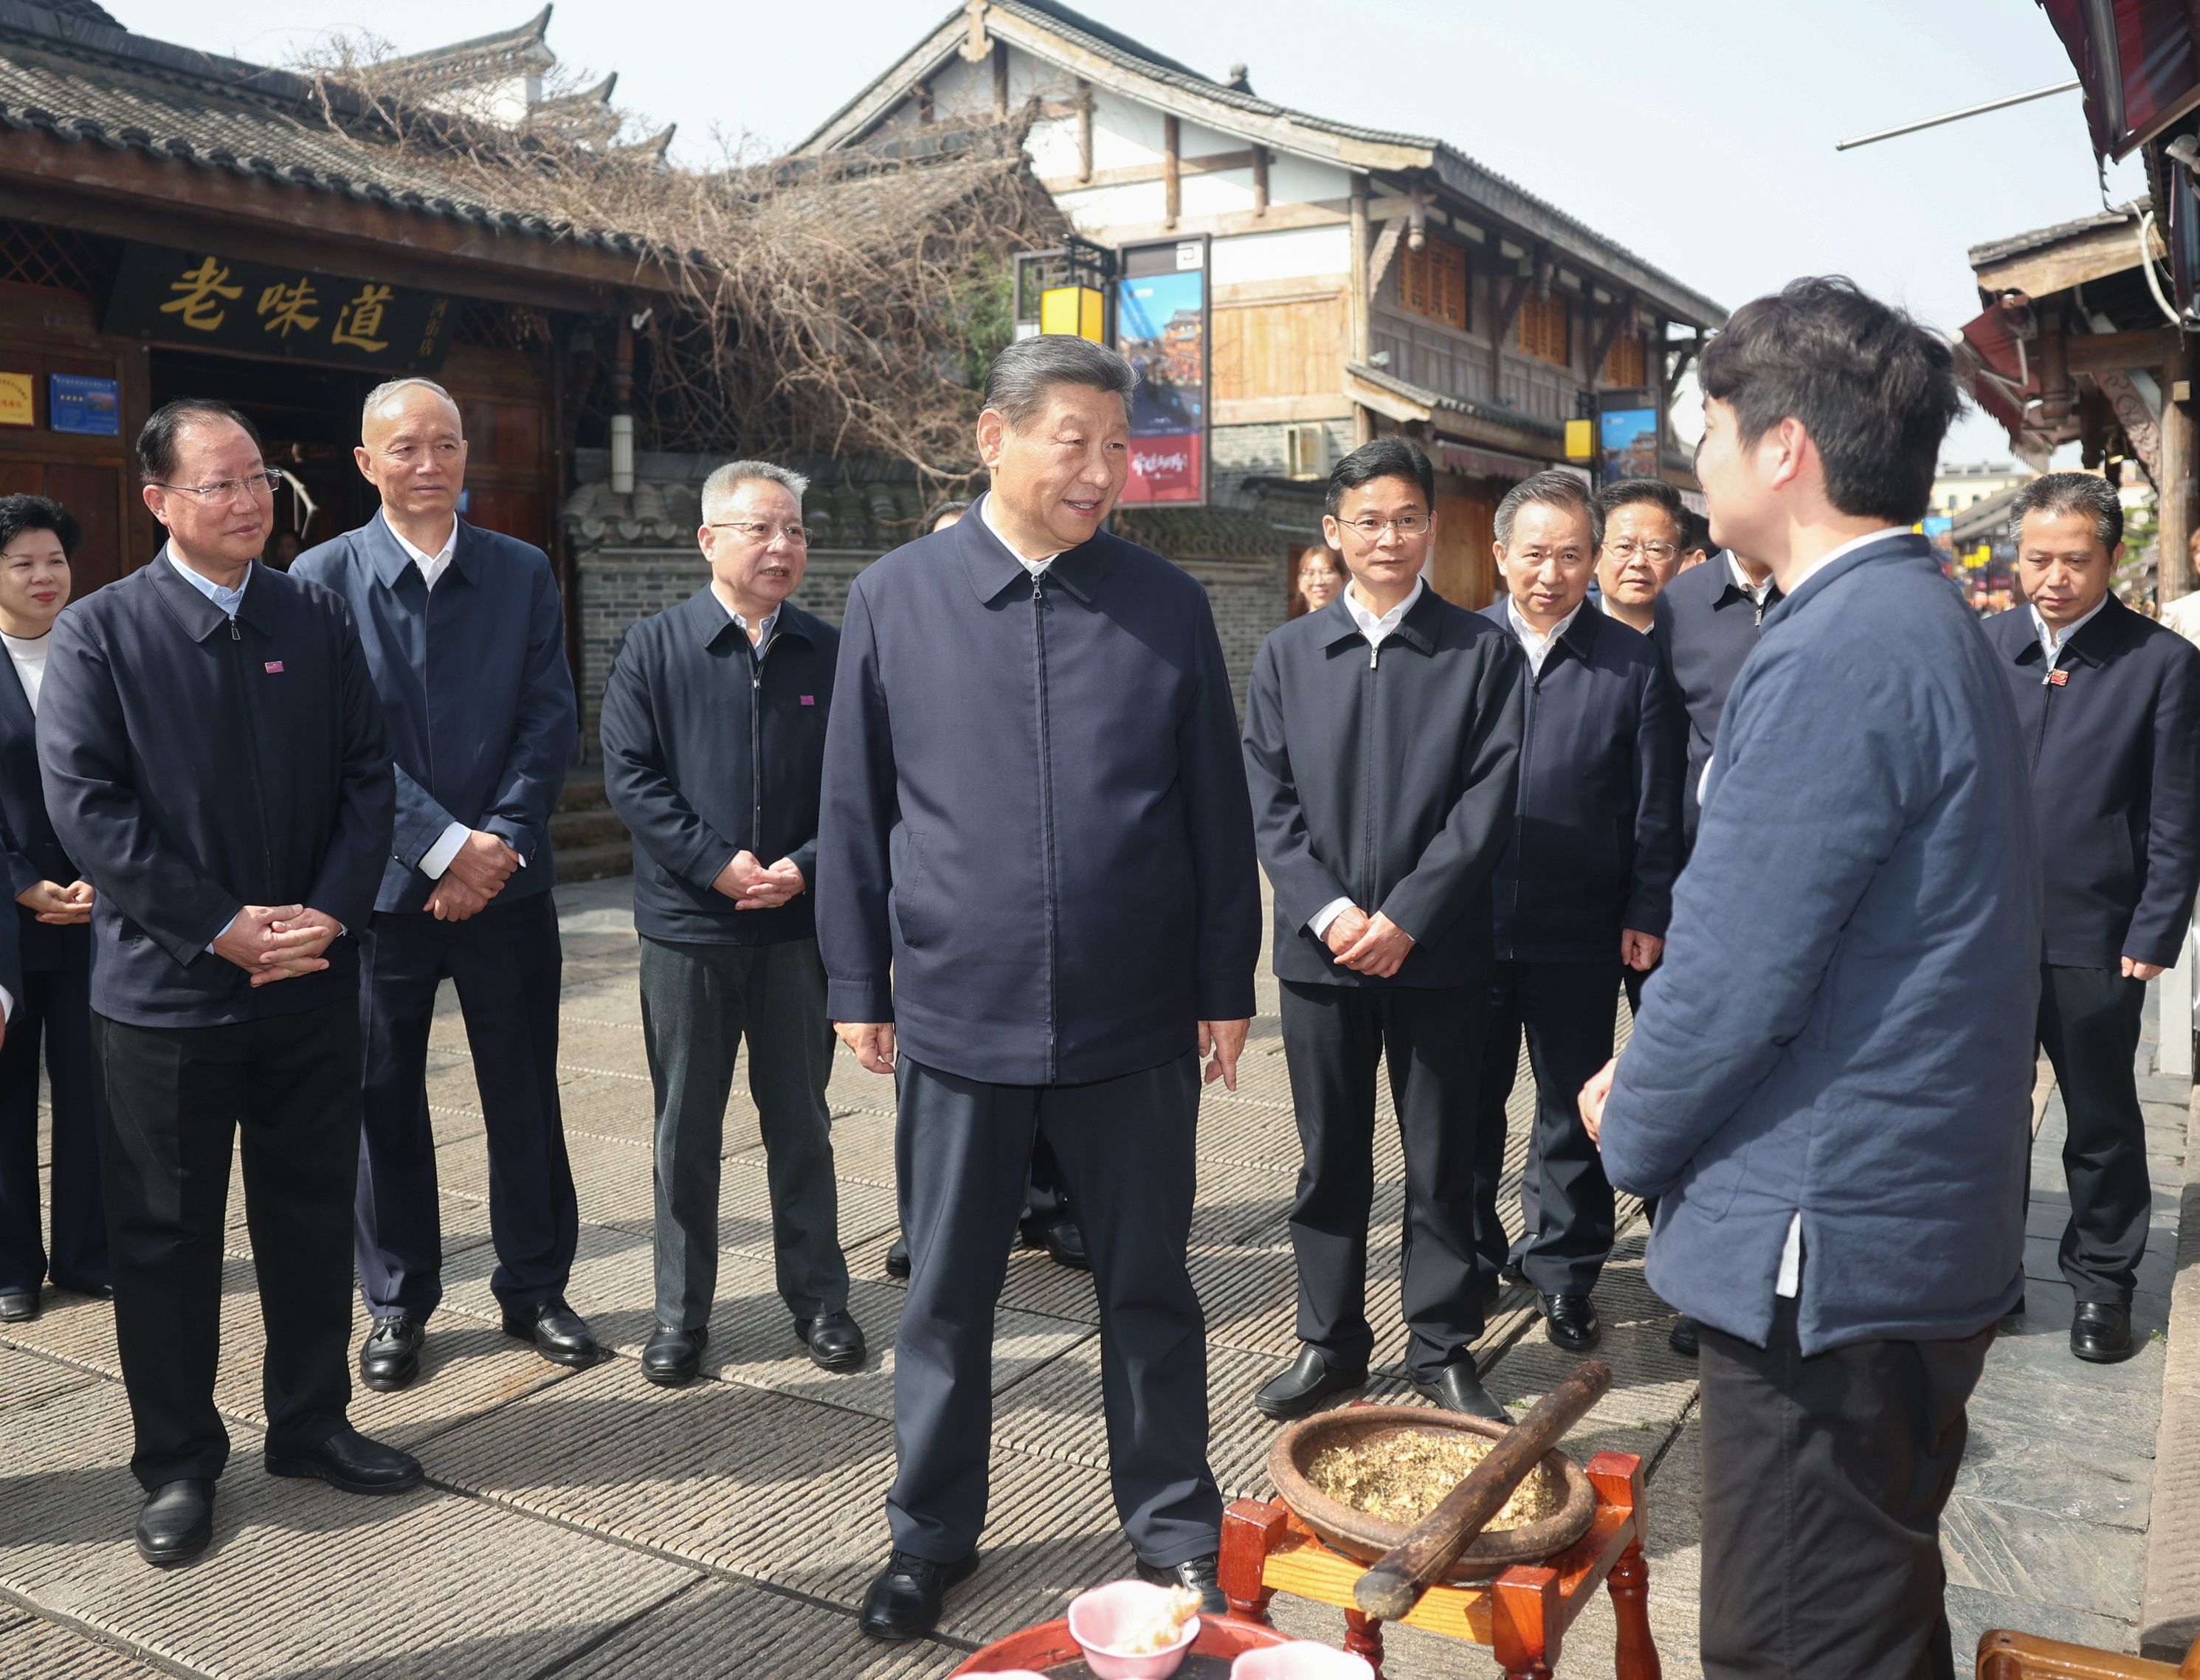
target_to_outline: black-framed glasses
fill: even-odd
[[[269,470],[241,478],[224,480],[201,486],[184,486],[155,481],[155,487],[190,494],[203,500],[235,499],[241,495],[252,496],[265,493],[272,497],[283,481],[283,476],[278,471]]]
[[[806,528],[798,523],[781,528],[764,522],[706,522],[706,528],[734,530],[746,540],[765,545],[777,538],[781,538],[792,545],[806,546],[810,540]]]

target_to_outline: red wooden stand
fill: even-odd
[[[1577,1544],[1539,1566],[1513,1566],[1484,1585],[1431,1587],[1405,1619],[1409,1625],[1491,1647],[1509,1680],[1548,1680],[1559,1661],[1563,1635],[1600,1586],[1609,1584],[1617,1617],[1616,1680],[1660,1680],[1661,1670],[1647,1620],[1641,1461],[1633,1454],[1599,1453],[1584,1468],[1598,1500],[1590,1527]],[[1220,1574],[1233,1618],[1265,1627],[1270,1601],[1278,1591],[1337,1606],[1347,1614],[1346,1649],[1366,1659],[1382,1677],[1382,1625],[1355,1609],[1352,1590],[1366,1566],[1326,1547],[1281,1502],[1239,1500],[1224,1514]]]

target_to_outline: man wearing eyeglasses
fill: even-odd
[[[1260,854],[1275,891],[1273,965],[1281,989],[1282,1032],[1304,1157],[1290,1222],[1298,1279],[1298,1360],[1255,1394],[1254,1406],[1269,1418],[1293,1419],[1366,1382],[1377,1339],[1364,1309],[1367,1234],[1372,1199],[1376,1081],[1387,1059],[1404,1154],[1407,1194],[1401,1299],[1411,1334],[1404,1363],[1419,1392],[1443,1409],[1497,1419],[1506,1415],[1479,1383],[1470,1347],[1483,1329],[1485,1280],[1478,1276],[1472,1220],[1477,1126],[1497,1117],[1477,1111],[1478,1061],[1491,965],[1491,880],[1511,831],[1522,718],[1519,651],[1506,632],[1432,592],[1420,575],[1434,542],[1433,470],[1412,442],[1387,437],[1355,449],[1331,470],[1323,532],[1353,580],[1330,604],[1270,633],[1249,685],[1243,750]]]
[[[1596,500],[1602,528],[1595,571],[1597,604],[1604,613],[1647,637],[1665,614],[1659,603],[1679,568],[1684,508],[1676,488],[1659,479],[1635,479],[1617,481],[1599,491]]]
[[[807,563],[802,475],[769,462],[740,461],[718,468],[703,485],[699,540],[711,580],[688,600],[629,630],[607,681],[600,727],[608,796],[635,840],[635,908],[644,1034],[656,1102],[654,1163],[656,1326],[641,1355],[642,1375],[661,1386],[684,1385],[699,1371],[717,1280],[723,1121],[743,1041],[764,1146],[778,1290],[812,1362],[832,1373],[858,1369],[868,1352],[862,1331],[848,1311],[849,1274],[838,1237],[836,1178],[825,1094],[834,1050],[813,911],[822,765],[840,639],[835,629],[789,602]]]
[[[372,1327],[358,1356],[361,1380],[377,1391],[403,1389],[418,1378],[427,1324],[442,1298],[437,1142],[426,1099],[427,1053],[436,995],[445,977],[456,983],[483,1116],[496,1267],[490,1281],[507,1332],[559,1366],[585,1367],[599,1356],[591,1332],[565,1299],[578,1234],[577,1204],[564,1138],[556,1065],[561,966],[548,829],[578,730],[559,594],[547,557],[533,545],[470,523],[458,515],[468,454],[459,410],[443,388],[420,377],[380,385],[366,400],[354,461],[383,503],[365,526],[298,556],[290,575],[332,589],[351,610],[389,720],[396,767],[397,820],[372,916],[360,933],[366,1092],[354,1257]]]
[[[395,794],[383,715],[360,640],[340,601],[296,579],[255,564],[272,522],[272,482],[250,422],[219,403],[184,400],[155,411],[137,440],[146,505],[169,539],[152,563],[67,607],[55,625],[37,728],[47,806],[61,844],[97,888],[91,991],[93,1042],[108,1097],[101,1139],[119,1352],[136,1428],[132,1469],[147,1493],[135,1537],[143,1560],[162,1568],[190,1561],[212,1539],[214,1490],[230,1445],[214,1398],[231,1150],[240,1134],[248,1222],[265,1327],[266,1469],[361,1494],[395,1493],[420,1479],[417,1460],[363,1437],[348,1425],[349,1216],[359,1164],[360,1052],[356,935],[368,921],[391,841]]]

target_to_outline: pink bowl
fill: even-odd
[[[1364,1660],[1355,1655],[1311,1642],[1295,1641],[1283,1645],[1245,1652],[1233,1661],[1230,1680],[1373,1680],[1373,1670]]]
[[[1176,1671],[1199,1635],[1201,1623],[1196,1615],[1185,1626],[1175,1645],[1152,1654],[1130,1655],[1113,1648],[1161,1612],[1167,1590],[1134,1578],[1111,1583],[1079,1595],[1068,1607],[1068,1625],[1097,1680],[1164,1680]]]

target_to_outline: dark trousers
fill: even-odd
[[[995,1307],[1016,1228],[1034,1135],[1045,1137],[1075,1203],[1091,1263],[1101,1324],[1102,1375],[1111,1483],[1117,1512],[1137,1554],[1163,1567],[1217,1551],[1222,1502],[1207,1461],[1208,1409],[1203,1315],[1185,1267],[1195,1188],[1194,1144],[1199,1094],[1198,1059],[1191,1053],[1158,1067],[1089,1085],[1035,1087],[986,1084],[898,1059],[896,1152],[902,1224],[911,1249],[912,1273],[896,1339],[894,1414],[898,1473],[886,1500],[894,1548],[941,1563],[959,1560],[977,1543],[987,1504]]]
[[[1992,1326],[1963,1341],[1863,1341],[1805,1359],[1799,1350],[1794,1300],[1778,1302],[1770,1345],[1762,1349],[1706,1325],[1700,1329],[1703,1467],[1700,1650],[1706,1680],[1950,1680],[1953,1671],[1938,1524],[1960,1466],[1967,1438],[1966,1407],[1993,1337]]]
[[[351,1269],[348,1217],[359,1162],[360,1051],[356,1006],[348,999],[297,1014],[209,1028],[150,1028],[92,1017],[95,1056],[107,1093],[107,1123],[100,1130],[119,1352],[136,1430],[132,1469],[148,1490],[175,1479],[219,1476],[230,1442],[213,1399],[219,1353],[224,1238],[232,1143],[241,1139],[246,1206],[266,1338],[262,1380],[269,1452],[309,1451],[347,1421]]]
[[[1374,1345],[1364,1298],[1373,1175],[1376,1081],[1386,1061],[1404,1157],[1407,1193],[1401,1234],[1401,1304],[1412,1333],[1406,1363],[1413,1380],[1432,1382],[1483,1330],[1472,1221],[1482,988],[1346,987],[1286,981],[1281,984],[1282,1032],[1303,1158],[1290,1222],[1298,1282],[1297,1335],[1333,1365],[1364,1369]]]
[[[524,1310],[565,1292],[578,1238],[577,1205],[562,1126],[556,1065],[562,957],[552,897],[547,892],[490,906],[464,921],[441,921],[427,913],[373,914],[362,937],[360,1012],[365,1051],[364,1117],[356,1208],[355,1260],[367,1306],[375,1317],[429,1318],[442,1300],[442,1246],[436,1140],[424,1089],[428,1047],[437,989],[445,977],[455,982],[484,1118],[489,1159],[490,1224],[497,1261],[491,1288],[506,1311]]]
[[[826,978],[814,938],[755,947],[664,942],[642,938],[640,979],[645,1040],[656,1103],[653,1175],[656,1312],[659,1323],[690,1330],[707,1325],[716,1291],[723,1121],[741,1043],[747,1041],[749,1084],[765,1143],[777,1286],[793,1315],[810,1319],[846,1309],[849,1276],[838,1237],[837,1190],[826,1092],[835,1042],[826,1008]]]
[[[1497,1206],[1506,1140],[1506,1105],[1512,1089],[1523,1034],[1536,1087],[1534,1130],[1523,1181],[1524,1233],[1514,1255],[1529,1283],[1543,1294],[1588,1294],[1594,1286],[1614,1240],[1615,1200],[1598,1152],[1580,1120],[1577,1100],[1582,1088],[1612,1054],[1620,965],[1500,961],[1488,995],[1488,1032],[1482,1060],[1481,1125],[1473,1184],[1475,1244],[1484,1264],[1499,1267],[1507,1259],[1507,1245]]]
[[[88,966],[28,971],[0,1049],[0,1293],[36,1293],[49,1274],[61,1288],[95,1289],[110,1282],[97,1152],[98,1110],[104,1099],[93,1070]],[[41,1048],[52,1094],[51,1246],[44,1245],[38,1162]]]
[[[2054,1069],[2068,1122],[2062,1157],[2071,1213],[2060,1244],[2059,1264],[2079,1303],[2129,1303],[2149,1234],[2150,1200],[2144,1126],[2135,1086],[2144,983],[2112,970],[2049,965],[2043,967],[2038,1036]]]

